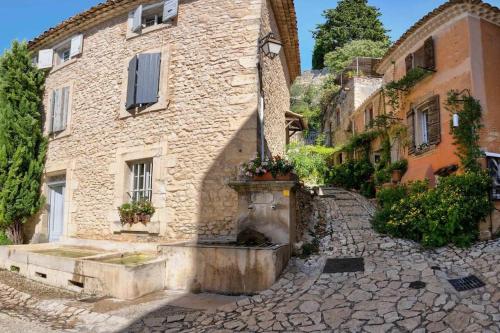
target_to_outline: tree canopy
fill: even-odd
[[[353,58],[360,57],[366,57],[379,58],[383,56],[387,50],[388,44],[382,41],[362,40],[354,40],[335,50],[326,54],[325,57],[325,64],[333,74],[337,74],[350,64]]]
[[[36,68],[32,63],[31,56],[26,44],[14,41],[10,50],[6,51],[0,58],[0,231],[5,232],[14,243],[22,242],[21,226],[31,216],[37,212],[43,203],[43,199],[40,194],[41,179],[43,172],[47,142],[43,135],[42,124],[42,98],[44,78],[44,73]]]
[[[325,65],[324,61],[326,54],[337,49],[354,40],[359,40],[363,39],[380,42],[389,43],[388,30],[385,29],[380,19],[381,14],[378,8],[369,5],[367,0],[340,0],[336,8],[326,10],[323,14],[326,20],[324,24],[319,24],[313,34],[315,40],[315,44],[313,54],[313,69],[322,69]]]

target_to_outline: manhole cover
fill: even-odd
[[[426,285],[426,283],[421,281],[414,281],[409,284],[409,288],[416,289],[421,289],[425,287]]]
[[[470,276],[462,278],[456,279],[452,279],[448,280],[453,287],[458,291],[464,291],[482,287],[485,286],[484,282],[483,282],[478,278],[474,275],[470,275]]]
[[[338,258],[336,259],[327,259],[323,272],[324,273],[334,273],[355,272],[364,272],[364,258]]]

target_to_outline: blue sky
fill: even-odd
[[[16,0],[14,1],[0,1],[0,13],[2,13],[2,20],[0,20],[0,53],[9,46],[12,39],[31,39],[47,29],[57,24],[63,20],[105,0],[80,0],[76,1],[62,0]],[[381,9],[383,22],[390,31],[391,40],[395,40],[415,22],[434,8],[445,2],[445,0],[418,0],[414,1],[402,0],[369,0],[369,3]],[[337,2],[336,0],[295,0],[298,19],[302,66],[303,70],[310,69],[312,51],[314,44],[311,31],[315,29],[317,24],[323,22],[322,14],[325,9],[334,8]],[[500,7],[500,0],[487,0],[490,4]]]

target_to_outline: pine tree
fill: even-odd
[[[28,219],[38,211],[43,204],[44,200],[40,193],[41,179],[43,172],[47,142],[43,135],[42,124],[42,99],[44,79],[44,73],[34,66],[26,43],[14,41],[10,50],[6,51],[0,58],[0,227],[14,244],[18,244],[23,242],[22,226]]]
[[[368,5],[367,0],[340,0],[336,8],[326,10],[323,14],[326,20],[324,24],[319,24],[313,34],[315,40],[315,44],[313,54],[313,69],[321,69],[325,66],[324,59],[326,54],[354,40],[359,40],[363,39],[372,41],[389,43],[389,39],[387,35],[388,30],[385,29],[380,19],[381,14],[378,8]]]

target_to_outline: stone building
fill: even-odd
[[[364,124],[356,124],[351,121],[351,115],[361,104],[368,97],[381,86],[382,82],[381,76],[375,71],[375,67],[379,59],[358,57],[353,59],[352,63],[348,66],[337,76],[336,80],[340,87],[340,91],[333,102],[327,109],[323,116],[323,132],[326,137],[326,144],[332,146],[340,146],[346,143],[351,136],[363,128]],[[341,151],[337,157],[337,161],[341,163],[344,158]]]
[[[24,231],[31,242],[44,242],[72,238],[112,240],[148,241],[230,237],[234,235],[234,219],[237,209],[237,194],[225,184],[237,176],[239,165],[253,157],[262,149],[269,155],[283,154],[287,138],[285,115],[289,108],[289,86],[300,72],[296,17],[292,0],[164,0],[109,0],[67,20],[40,35],[29,44],[39,66],[47,70],[44,100],[45,132],[49,139],[43,190],[48,204]],[[121,225],[117,207],[137,197],[149,199],[157,210],[148,224]],[[276,57],[266,56],[259,47],[262,39],[270,33],[283,44],[281,51]]]

